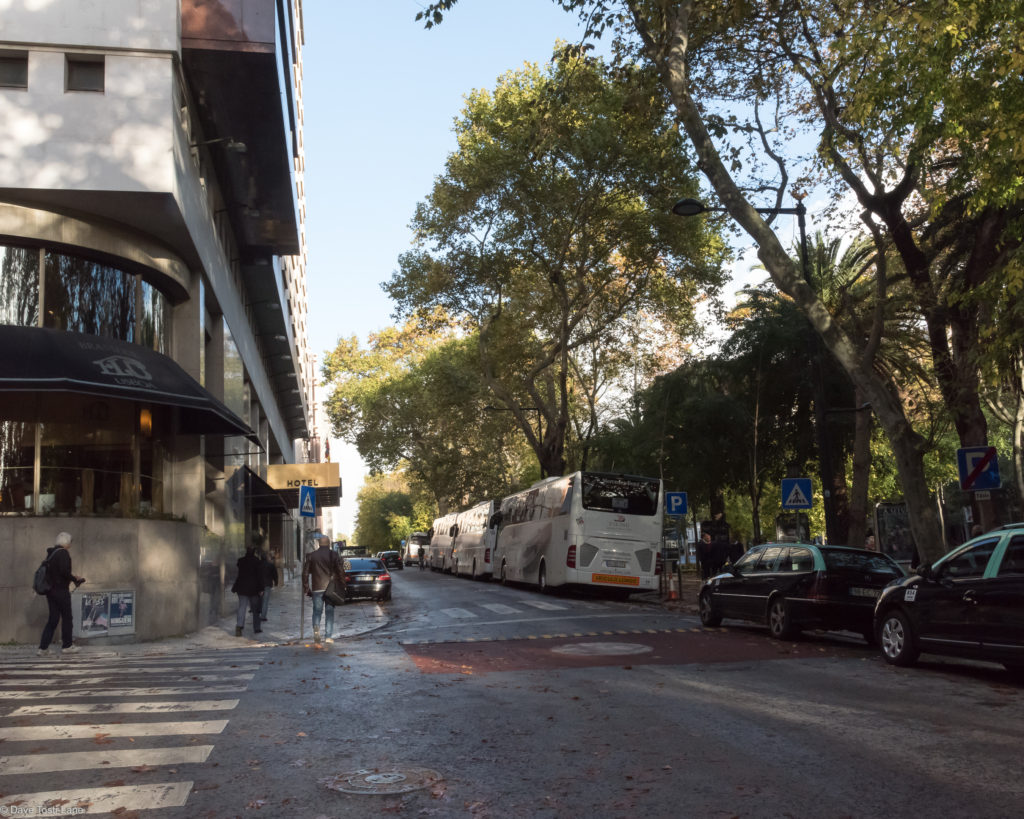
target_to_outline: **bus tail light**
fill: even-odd
[[[566,564],[567,567],[575,569],[576,567],[576,562],[577,548],[575,544],[572,544],[567,551]]]
[[[491,551],[489,547],[485,549],[484,563],[490,563],[491,561]]]

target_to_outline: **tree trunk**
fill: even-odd
[[[869,479],[871,467],[871,455],[870,446],[872,414],[866,410],[856,412],[852,464],[852,485],[849,501],[849,528],[846,545],[859,548],[863,546],[867,530]],[[858,389],[855,393],[855,401],[857,408],[864,405],[864,395]]]
[[[858,352],[849,338],[833,321],[824,305],[803,278],[772,229],[767,225],[741,191],[726,168],[706,128],[701,112],[689,92],[686,62],[689,5],[683,3],[675,13],[673,35],[667,53],[661,53],[649,35],[644,38],[649,57],[659,71],[683,126],[697,153],[699,166],[731,216],[757,244],[759,258],[780,290],[793,298],[839,363],[848,373],[855,387],[861,390],[871,403],[892,447],[908,512],[911,531],[923,560],[941,557],[941,531],[936,508],[930,498],[924,472],[922,439],[912,428],[906,417],[891,380],[882,378],[869,367],[863,366]],[[631,4],[637,29],[643,35],[646,30],[639,5]]]

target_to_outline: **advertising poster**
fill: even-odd
[[[111,592],[110,599],[109,622],[111,628],[133,627],[134,623],[134,591],[127,592]]]
[[[110,622],[109,608],[110,604],[110,592],[90,592],[82,594],[81,607],[81,631],[86,636],[92,635],[97,636],[104,634],[109,630]]]

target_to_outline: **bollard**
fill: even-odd
[[[669,576],[668,600],[672,601],[676,601],[680,599],[679,592],[678,581],[676,573],[672,572]]]

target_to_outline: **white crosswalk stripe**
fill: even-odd
[[[522,613],[522,609],[515,608],[504,604],[496,603],[492,603],[488,604],[481,604],[483,608],[497,614],[517,614]]]
[[[54,804],[76,813],[123,813],[185,806],[193,787],[194,767],[207,761],[215,746],[209,741],[224,732],[230,720],[206,718],[216,714],[225,716],[240,703],[237,695],[246,690],[265,651],[251,651],[234,655],[236,662],[223,658],[163,655],[148,664],[145,658],[82,656],[56,666],[51,659],[2,663],[0,672],[0,817],[30,806],[39,813]],[[109,782],[112,770],[130,768],[177,780],[135,785],[123,781]],[[56,771],[64,790],[52,790]]]
[[[448,608],[439,610],[440,613],[452,618],[459,619],[472,619],[477,618],[478,615],[464,608]]]
[[[541,600],[523,600],[522,602],[526,605],[539,609],[549,611],[565,610],[568,609],[568,605],[557,604]]]

